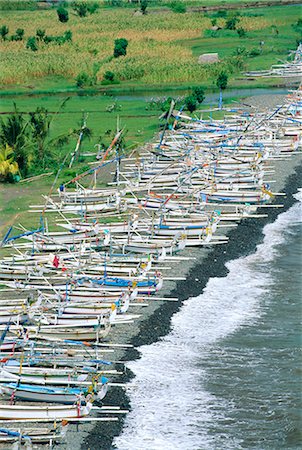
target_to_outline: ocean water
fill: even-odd
[[[113,441],[118,450],[149,450],[268,449],[302,449],[301,352],[302,283],[301,278],[302,249],[301,240],[302,217],[301,208],[302,194],[301,190],[296,196],[297,201],[288,211],[280,214],[275,222],[264,227],[264,238],[254,254],[228,262],[229,273],[226,277],[210,279],[202,294],[186,301],[178,313],[172,317],[172,331],[157,343],[140,347],[141,358],[127,365],[136,374],[128,390],[132,408],[126,419],[122,434]]]

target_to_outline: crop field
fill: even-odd
[[[271,64],[287,57],[288,51],[296,49],[299,33],[291,26],[298,20],[300,7],[292,5],[240,10],[239,22],[236,27],[245,29],[245,36],[239,37],[237,30],[224,30],[226,18],[219,17],[219,12],[203,13],[196,12],[176,13],[167,8],[150,8],[150,13],[136,17],[132,8],[104,8],[89,16],[80,18],[70,10],[68,23],[58,22],[56,9],[15,11],[1,11],[1,19],[0,26],[6,25],[13,34],[17,28],[25,29],[24,41],[0,40],[0,84],[2,89],[34,88],[36,84],[43,86],[52,85],[55,89],[75,87],[75,79],[80,72],[96,73],[97,84],[101,83],[106,71],[113,72],[117,81],[125,86],[150,85],[157,86],[201,83],[206,86],[212,86],[218,72],[224,68],[234,79],[243,69],[269,68]],[[58,36],[69,30],[72,32],[72,41],[59,45],[52,42],[48,44],[39,42],[37,51],[26,49],[27,37],[35,36],[38,29],[45,30],[47,35]],[[115,38],[126,38],[129,43],[126,56],[116,58],[112,57]],[[208,52],[217,52],[221,61],[219,64],[201,66],[197,61],[199,55]],[[211,30],[213,18],[222,30],[215,31]],[[264,42],[259,54],[260,42]]]

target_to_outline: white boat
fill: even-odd
[[[38,419],[59,419],[78,418],[88,416],[90,412],[92,407],[92,403],[88,402],[85,406],[80,404],[69,406],[63,406],[59,405],[55,406],[45,406],[39,405],[35,406],[25,405],[27,406],[19,405],[10,405],[0,404],[0,419],[5,420],[13,420]]]

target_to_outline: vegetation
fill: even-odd
[[[239,22],[240,19],[239,18],[237,15],[233,15],[226,20],[225,24],[225,28],[228,30],[235,30],[238,22]]]
[[[148,0],[140,0],[140,9],[142,13],[142,14],[146,14],[147,12]]]
[[[60,23],[53,9],[48,10],[2,11],[2,24],[12,31],[18,27],[25,30],[24,36],[25,44],[0,38],[0,85],[19,89],[23,86],[36,85],[56,86],[60,90],[65,86],[74,86],[74,81],[80,72],[91,73],[94,62],[100,64],[100,69],[97,75],[97,84],[102,83],[105,71],[112,71],[121,84],[150,85],[202,84],[206,86],[214,86],[218,73],[223,69],[229,74],[229,85],[233,85],[242,67],[247,70],[267,68],[279,59],[286,59],[289,50],[294,50],[301,35],[296,25],[299,17],[297,6],[243,9],[235,30],[225,29],[226,18],[223,10],[206,14],[194,13],[189,10],[179,19],[179,15],[172,12],[149,14],[138,17],[133,15],[133,8],[110,8],[99,10],[84,19],[70,12],[68,24]],[[213,48],[219,53],[220,65],[202,66],[198,64],[198,56],[203,53],[213,52]],[[113,41],[121,36],[129,42],[125,57],[112,58]],[[39,50],[31,53],[26,49],[26,42],[31,35],[36,37]],[[236,48],[242,45],[243,39],[247,52],[242,56],[238,66],[233,54]],[[37,29],[44,30],[59,41],[46,39],[48,45],[36,35]],[[67,26],[73,39],[58,45]],[[244,28],[249,38],[239,37],[237,29]],[[218,31],[205,34],[211,27],[215,18]],[[153,3],[149,2],[147,11],[153,7]],[[278,36],[272,26],[276,26],[279,31]],[[253,50],[254,57],[250,58],[248,53]],[[255,49],[261,50],[260,54],[256,55]],[[261,41],[265,42],[261,49],[259,45]]]
[[[6,144],[6,145],[1,147],[0,150],[0,182],[13,182],[18,180],[19,178],[18,173],[19,175],[19,169],[18,164],[14,159],[14,154],[13,149]]]
[[[238,30],[236,30],[239,37],[241,38],[246,37],[246,30],[245,32],[244,28],[240,27],[238,28],[236,29]]]
[[[121,56],[126,56],[128,43],[127,39],[123,38],[118,38],[120,39],[116,39],[114,43],[114,57],[117,58]]]
[[[217,87],[221,90],[225,90],[227,86],[228,82],[228,76],[225,72],[221,72],[218,76],[216,82]]]
[[[185,13],[186,11],[186,6],[183,2],[179,1],[173,1],[170,6],[171,10],[176,13]]]
[[[32,50],[34,52],[38,51],[38,47],[36,38],[33,36],[31,37],[29,37],[27,41],[26,48]]]
[[[93,14],[99,9],[100,5],[96,2],[93,3],[91,2],[76,1],[71,4],[72,7],[79,17],[86,17],[88,13],[89,14]]]
[[[58,18],[60,22],[64,23],[68,22],[69,18],[69,14],[67,10],[64,7],[60,6],[57,10],[57,12]]]
[[[4,25],[0,27],[0,33],[2,40],[6,40],[7,36],[9,32],[9,28],[5,25]]]

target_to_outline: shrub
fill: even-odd
[[[38,47],[36,39],[33,35],[32,37],[29,37],[27,41],[26,48],[31,50],[33,51],[37,51],[38,49]]]
[[[189,95],[191,96],[186,97],[185,101],[185,105],[186,109],[190,111],[191,113],[197,109],[197,105],[198,103],[196,97],[193,95]]]
[[[228,76],[223,70],[218,76],[216,82],[217,87],[222,90],[226,89],[228,81]]]
[[[65,42],[68,41],[72,41],[72,31],[70,30],[68,30],[64,32],[63,37],[63,38]]]
[[[241,38],[245,37],[246,35],[246,30],[245,32],[244,28],[241,27],[237,29],[238,36]]]
[[[142,14],[146,14],[146,10],[148,5],[148,0],[140,0],[140,9],[142,13]]]
[[[239,55],[243,56],[247,56],[248,54],[248,53],[245,47],[237,47],[235,51],[234,50],[233,55],[237,56]]]
[[[227,15],[227,11],[225,10],[218,10],[216,14],[214,15],[218,18],[226,18]]]
[[[90,14],[94,14],[100,7],[100,5],[96,2],[92,3],[88,3],[87,5],[87,9]]]
[[[17,29],[15,34],[11,36],[11,40],[14,41],[22,41],[24,36],[24,29],[21,29],[19,28]]]
[[[113,82],[115,78],[115,74],[114,73],[110,71],[107,71],[105,72],[103,77],[104,81],[111,82]]]
[[[121,39],[116,39],[114,45],[114,57],[116,58],[121,56],[125,56],[127,52],[128,41],[124,38],[119,38]]]
[[[87,4],[83,2],[73,2],[71,5],[74,10],[79,16],[80,17],[86,17],[87,13],[89,12],[88,9],[88,4]]]
[[[122,108],[122,106],[115,101],[111,104],[106,106],[106,112],[112,113],[113,112],[120,111]]]
[[[0,33],[2,40],[6,40],[7,34],[8,36],[9,31],[8,27],[5,25],[4,25],[0,27]]]
[[[92,3],[88,2],[81,2],[78,1],[71,3],[71,5],[74,10],[78,15],[80,17],[86,17],[88,13],[91,14],[95,13],[99,8],[101,6],[96,2]]]
[[[292,28],[297,32],[302,34],[302,18],[299,18],[296,23],[292,24]]]
[[[76,85],[81,88],[90,84],[90,79],[89,75],[85,72],[80,72],[76,78]]]
[[[36,36],[39,41],[45,40],[44,39],[46,32],[45,30],[41,29],[37,29],[36,32]]]
[[[250,49],[249,56],[251,57],[255,57],[260,55],[261,53],[260,49],[255,48],[251,50]]]
[[[173,1],[170,6],[171,10],[176,13],[184,13],[186,12],[186,8],[185,4],[179,1]]]
[[[229,18],[226,21],[225,25],[225,29],[231,30],[235,30],[236,28],[237,23],[239,22],[239,18],[237,16],[233,16]]]
[[[193,90],[192,94],[196,99],[199,104],[202,103],[205,98],[205,93],[203,88],[201,87],[194,87]]]
[[[68,22],[69,18],[69,15],[67,10],[61,6],[57,9],[57,12],[58,18],[60,22],[64,23]]]

